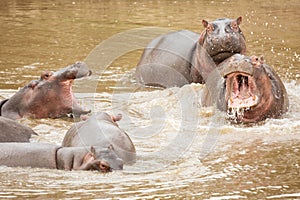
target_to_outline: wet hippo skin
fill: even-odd
[[[89,145],[103,147],[110,145],[112,145],[117,155],[126,163],[135,162],[136,158],[136,151],[134,145],[129,137],[126,132],[119,128],[115,121],[122,119],[120,116],[115,117],[103,112],[101,112],[93,115],[85,121],[82,121],[73,125],[66,134],[62,143],[62,146],[66,147],[85,146]]]
[[[55,169],[74,170],[96,170],[100,171],[105,172],[111,171],[112,169],[119,170],[123,168],[123,161],[117,157],[113,150],[109,147],[110,148],[103,148],[87,146],[85,147],[61,147],[56,145],[40,143],[1,143],[0,154],[0,165],[3,165],[11,167],[22,167],[45,168]]]
[[[32,129],[15,121],[8,118],[2,117],[0,115],[0,142],[28,142],[32,135],[38,135]]]
[[[91,71],[84,62],[76,62],[76,63],[60,70],[56,72],[43,72],[39,80],[31,81],[28,85],[21,89],[9,99],[3,100],[0,104],[0,115],[12,119],[16,119],[24,117],[39,118],[56,118],[65,116],[68,114],[73,114],[73,116],[77,116],[88,113],[91,111],[83,110],[77,103],[72,91],[73,80],[91,75]]]
[[[252,56],[250,57],[238,54],[235,55],[227,59],[220,64],[217,69],[212,72],[209,77],[206,85],[206,89],[203,94],[202,99],[202,105],[209,105],[216,104],[219,109],[226,112],[229,120],[236,122],[248,123],[261,121],[267,118],[276,118],[288,111],[289,101],[285,87],[280,78],[273,69],[269,65],[265,64],[262,57]]]
[[[221,62],[236,53],[244,54],[246,50],[245,38],[239,26],[242,20],[242,16],[235,19],[229,19],[225,18],[216,20],[212,22],[202,21],[202,23],[205,29],[200,35],[191,31],[185,30],[175,32],[163,35],[156,38],[145,48],[136,69],[136,78],[138,82],[144,85],[167,87],[171,87],[176,86],[180,87],[189,83],[205,83],[208,74]],[[215,66],[210,65],[206,60],[212,60],[215,64]]]

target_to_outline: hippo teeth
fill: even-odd
[[[231,97],[228,101],[227,118],[228,119],[236,123],[239,122],[241,122],[244,117],[245,112],[251,110],[251,108],[257,104],[258,102],[258,98],[257,96],[253,96],[246,99],[232,98]]]
[[[228,108],[250,108],[258,103],[258,99],[260,99],[255,95],[253,96],[251,96],[247,98],[243,98],[235,97],[236,98],[231,97],[228,101]]]

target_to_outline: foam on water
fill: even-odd
[[[232,197],[247,198],[259,195],[263,191],[277,197],[292,194],[297,195],[295,183],[299,176],[295,174],[299,168],[300,124],[300,100],[298,96],[300,92],[300,86],[293,82],[285,83],[290,101],[290,111],[278,119],[268,119],[263,122],[249,126],[231,124],[224,120],[227,114],[217,110],[213,107],[201,107],[200,99],[203,86],[198,84],[187,85],[181,88],[172,88],[164,90],[146,91],[131,93],[122,93],[110,95],[106,93],[88,94],[76,94],[83,106],[93,109],[93,113],[100,110],[115,114],[121,112],[124,118],[118,123],[131,137],[136,147],[138,159],[135,165],[125,165],[124,170],[107,174],[102,174],[90,172],[68,172],[43,169],[32,169],[0,167],[0,179],[5,179],[1,187],[3,196],[39,196],[50,197],[54,194],[52,189],[58,188],[67,197],[71,197],[80,193],[81,197],[111,197],[116,196],[123,197],[134,196],[138,198],[178,196],[178,190],[181,195],[208,197],[214,191],[215,198]],[[31,142],[48,142],[58,144],[62,141],[64,134],[74,122],[73,120],[51,119],[24,119],[20,121],[28,125],[40,134],[33,138]],[[10,97],[15,91],[0,91],[2,97]],[[11,185],[18,185],[12,194]],[[10,185],[10,190],[7,190],[6,185]],[[218,193],[214,190],[218,188]]]

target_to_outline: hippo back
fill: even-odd
[[[143,53],[137,66],[136,73],[136,77],[137,81],[145,85],[167,87],[182,86],[191,82],[192,82],[190,75],[190,70],[193,61],[195,48],[200,35],[191,31],[185,30],[173,32],[158,37],[151,41],[149,45],[145,48]]]
[[[32,135],[37,135],[32,129],[17,122],[13,120],[3,117],[0,116],[0,142],[28,142]]]
[[[72,126],[66,134],[62,143],[62,146],[66,147],[85,146],[91,146],[108,147],[112,145],[116,153],[125,163],[134,162],[136,158],[136,153],[135,148],[132,142],[127,133],[119,128],[116,123],[112,121],[109,115],[105,113],[98,113],[98,114],[91,116],[88,120],[77,123]]]

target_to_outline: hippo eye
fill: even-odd
[[[105,169],[107,168],[107,166],[103,164],[100,164],[100,168]]]
[[[41,79],[43,79],[47,80],[54,74],[51,72],[43,72],[41,76]]]
[[[46,73],[45,75],[44,73],[44,79],[48,80],[49,78],[50,76],[51,78],[51,74],[50,73]]]
[[[236,32],[239,30],[238,24],[236,22],[232,22],[230,26],[231,29]]]
[[[224,30],[225,30],[226,33],[228,33],[232,32],[232,29],[230,25],[229,25],[227,26],[226,26]]]
[[[104,162],[100,162],[99,167],[102,172],[107,172],[111,171],[110,165],[108,163]]]

